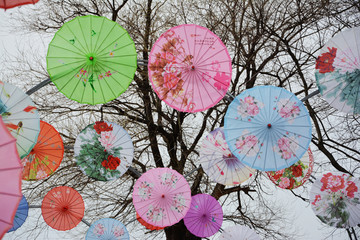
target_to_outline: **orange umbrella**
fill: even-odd
[[[164,229],[164,227],[160,227],[152,225],[148,223],[140,217],[138,213],[136,213],[136,219],[146,228],[150,230],[159,230]]]
[[[65,186],[62,186],[51,189],[43,199],[41,208],[43,217],[46,223],[51,227],[57,230],[63,231],[72,229],[81,221],[84,215],[85,206],[83,200],[81,196],[77,191],[70,187]]]
[[[24,167],[23,169],[22,178],[24,180],[36,180],[43,179],[47,177],[53,173],[59,166],[63,158],[64,150],[63,142],[61,136],[54,127],[44,121],[40,121],[40,131],[37,142],[33,149],[31,150],[30,154],[21,160]]]

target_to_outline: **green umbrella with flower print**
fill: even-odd
[[[60,91],[69,98],[78,102],[92,104],[105,103],[116,98],[127,89],[133,79],[137,66],[137,56],[134,43],[128,33],[119,24],[104,17],[94,16],[80,16],[64,24],[58,31],[49,45],[47,56],[47,68],[50,78]]]
[[[120,126],[114,123],[104,121],[100,121],[89,125],[77,136],[74,147],[74,153],[77,164],[84,173],[90,177],[103,181],[113,180],[122,176],[129,168],[132,162],[134,151],[132,141],[128,133]]]

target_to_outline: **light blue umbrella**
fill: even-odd
[[[7,231],[10,232],[11,232],[16,230],[23,225],[23,224],[27,218],[28,214],[28,210],[29,208],[28,203],[25,197],[23,195],[22,198],[17,209],[14,219],[12,228]]]
[[[128,240],[130,239],[129,234],[125,226],[119,221],[115,219],[111,218],[105,218],[98,220],[90,226],[90,227],[87,232],[86,236],[86,240]]]
[[[300,159],[307,150],[311,140],[311,123],[309,115],[303,103],[292,93],[282,88],[271,86],[259,86],[246,90],[236,97],[229,106],[225,116],[224,128],[225,138],[232,153],[241,161],[252,168],[265,171],[277,171],[289,167]]]

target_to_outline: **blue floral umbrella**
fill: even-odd
[[[327,42],[325,46],[320,51],[318,58],[316,59],[315,74],[319,90],[323,98],[333,107],[343,112],[347,113],[360,114],[360,54],[359,49],[360,31],[360,27],[356,27],[339,33]]]
[[[115,219],[111,218],[105,218],[98,220],[92,224],[87,232],[86,236],[86,240],[128,240],[130,239],[129,234],[125,226],[119,221]]]
[[[252,168],[265,171],[277,171],[288,167],[298,161],[308,149],[311,139],[311,123],[309,115],[303,103],[292,93],[282,88],[271,86],[259,86],[246,90],[236,97],[230,105],[225,116],[224,130],[225,138],[232,153],[241,161]]]
[[[12,228],[7,231],[10,232],[11,232],[16,230],[23,225],[23,224],[27,218],[28,214],[28,210],[29,208],[28,203],[25,197],[23,195],[22,198],[17,209],[14,219]]]

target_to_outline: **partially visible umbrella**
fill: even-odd
[[[317,217],[324,223],[337,228],[348,228],[357,226],[360,222],[360,180],[345,173],[333,173],[329,172],[322,175],[322,177],[317,179],[313,184],[310,191],[310,201],[312,209]]]
[[[136,218],[140,224],[141,223],[146,229],[153,230],[159,230],[164,229],[164,227],[160,227],[154,226],[148,223],[140,217],[138,213],[136,213]]]
[[[129,234],[124,224],[117,220],[112,218],[105,218],[98,220],[91,225],[87,232],[86,236],[86,240],[128,240],[130,239]]]
[[[12,226],[16,211],[22,196],[21,191],[21,171],[22,169],[19,156],[16,147],[16,140],[8,131],[3,121],[1,115],[0,117],[0,183],[1,181],[0,188],[0,240],[3,236]]]
[[[11,8],[12,8],[23,5],[28,4],[34,4],[38,2],[40,0],[0,0],[0,8],[4,8],[5,10]]]
[[[314,163],[313,155],[309,147],[308,150],[301,159],[290,167],[277,171],[271,171],[267,172],[267,175],[272,182],[277,186],[284,189],[294,189],[303,185],[309,178],[312,172]]]
[[[230,56],[226,47],[217,35],[216,35],[207,28],[193,24],[186,24],[174,27],[162,34],[153,46],[149,56],[148,70],[151,83],[159,98],[174,109],[185,112],[196,112],[205,110],[215,105],[224,97],[230,84],[232,69]]]
[[[320,50],[320,54],[316,60],[315,75],[319,90],[323,98],[333,107],[345,113],[360,114],[360,55],[358,42],[360,41],[360,27],[356,27],[340,32],[327,42]]]
[[[255,169],[253,169],[244,164],[232,154],[226,142],[222,127],[216,129],[208,134],[202,143],[200,151],[200,162],[203,169],[211,179],[218,183],[225,185],[234,185],[239,184],[245,181],[249,178],[255,173]]]
[[[120,125],[106,121],[100,121],[93,124],[89,125],[77,136],[74,147],[74,153],[77,164],[80,168],[87,176],[103,181],[107,181],[116,179],[122,176],[128,169],[132,163],[134,150],[131,138],[127,132]]]
[[[119,24],[104,17],[90,15],[88,16],[79,16],[65,23],[56,33],[53,39],[49,45],[47,56],[47,68],[51,81],[55,84],[59,91],[69,98],[78,102],[96,105],[94,104],[105,103],[116,98],[126,90],[132,81],[137,67],[137,55],[134,43],[127,31],[120,26]]]
[[[77,191],[70,187],[64,186],[59,186],[61,187],[56,187],[50,190],[43,199],[41,208],[43,217],[46,223],[51,227],[57,230],[64,231],[69,230],[77,226],[82,219],[84,215],[85,206],[83,200],[81,196]]]
[[[26,219],[27,219],[29,206],[27,201],[25,197],[23,195],[22,198],[16,212],[13,223],[13,227],[7,231],[9,232],[16,231],[18,228],[22,226]]]
[[[61,136],[53,126],[43,121],[40,121],[40,132],[35,146],[30,152],[30,154],[21,160],[22,164],[24,167],[22,175],[22,180],[36,180],[43,179],[54,173],[59,166],[63,158],[64,150],[63,142]]]
[[[162,227],[170,226],[180,221],[186,214],[189,209],[191,201],[191,191],[189,185],[183,176],[176,171],[168,168],[154,168],[141,175],[141,176],[136,182],[134,186],[133,197],[133,203],[136,211],[143,220],[152,225]]]
[[[184,223],[187,228],[190,232],[196,236],[201,237],[209,237],[215,234],[221,227],[223,220],[223,213],[222,208],[219,202],[213,197],[207,194],[198,194],[193,196],[191,201],[191,205],[189,210],[184,218]]]
[[[299,161],[308,149],[312,136],[311,132],[312,128],[309,114],[303,103],[292,93],[282,88],[271,86],[257,86],[250,89],[245,90],[233,100],[228,109],[225,116],[224,127],[225,138],[232,153],[241,161],[252,168],[265,171],[277,171],[288,167]]]
[[[239,225],[234,225],[236,226],[229,227],[223,230],[225,231],[219,236],[218,240],[261,240],[259,236],[254,230],[249,228],[250,227]]]
[[[21,158],[27,156],[36,143],[40,129],[40,117],[36,108],[30,97],[17,87],[5,82],[0,82],[0,113],[2,117],[5,124],[12,135],[17,139],[16,143],[18,152]]]

